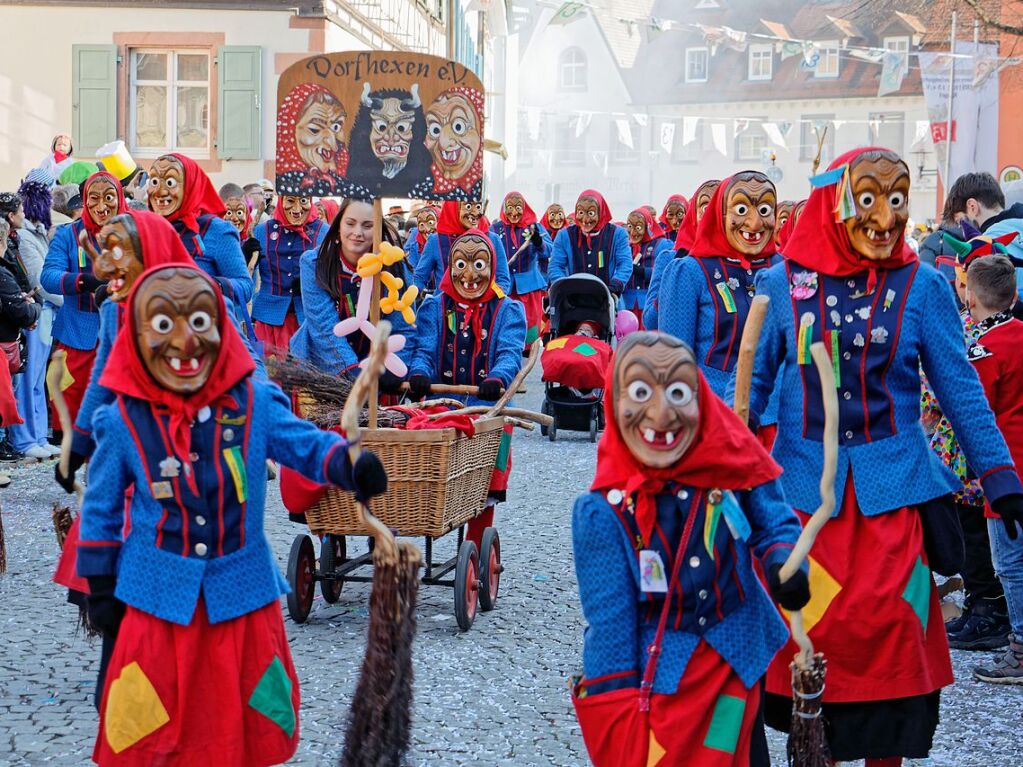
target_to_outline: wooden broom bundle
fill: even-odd
[[[303,392],[313,398],[320,407],[330,406],[338,410],[342,409],[353,388],[353,382],[347,376],[338,376],[323,372],[309,363],[289,355],[284,361],[272,357],[267,363],[267,375],[288,394]]]

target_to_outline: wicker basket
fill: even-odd
[[[366,430],[362,432],[362,447],[376,453],[382,460],[388,474],[388,492],[372,501],[372,512],[385,524],[404,536],[425,536],[438,537],[460,526],[483,511],[503,434],[504,418],[496,417],[475,421],[475,436],[467,437],[453,428],[409,431],[394,429]],[[331,487],[317,505],[306,512],[308,526],[317,534],[353,535],[364,534],[365,530],[360,523],[353,495]]]

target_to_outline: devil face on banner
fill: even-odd
[[[313,56],[291,66],[281,75],[278,86],[277,189],[279,194],[376,198],[387,196],[428,199],[480,199],[482,195],[482,163],[484,108],[483,87],[477,76],[459,63],[436,57],[413,54],[362,51]]]

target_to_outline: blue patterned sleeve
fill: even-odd
[[[745,511],[751,525],[752,532],[749,540],[749,544],[753,552],[762,562],[765,570],[776,564],[783,565],[801,532],[801,525],[798,518],[784,497],[780,481],[774,480],[756,487],[746,494]]]
[[[114,401],[116,396],[108,389],[99,383],[117,333],[118,307],[113,301],[108,300],[100,306],[100,322],[99,341],[96,355],[90,375],[90,380],[75,420],[72,439],[72,450],[81,455],[88,456],[92,454],[95,446],[93,439],[93,415],[101,407]]]
[[[1006,495],[1023,493],[1023,489],[1008,449],[995,420],[976,371],[967,359],[961,332],[962,326],[953,297],[951,286],[931,267],[921,266],[916,278],[921,284],[912,291],[927,303],[926,326],[920,333],[920,356],[923,369],[965,454],[969,466],[980,480],[986,498],[992,502]]]
[[[507,255],[500,236],[494,233],[490,233],[489,237],[494,247],[496,260],[495,280],[500,288],[507,294],[511,292],[511,277],[507,259]]]
[[[300,261],[300,277],[303,290],[301,298],[303,303],[304,315],[303,327],[307,327],[309,345],[319,349],[320,356],[329,361],[330,368],[327,372],[338,373],[357,365],[359,361],[347,340],[334,335],[333,329],[339,320],[338,311],[330,294],[320,286],[316,278],[316,251],[311,250],[304,253]]]
[[[71,225],[59,227],[50,244],[40,275],[40,284],[47,291],[54,294],[67,295],[76,295],[79,291],[76,278],[77,274],[70,270],[72,259],[77,255],[78,245],[75,241],[75,227]]]
[[[435,273],[439,268],[440,264],[439,245],[436,234],[431,234],[426,240],[419,258],[414,268],[414,284],[419,287],[420,291],[426,291],[431,282],[435,288],[439,288],[440,280]]]
[[[220,278],[228,283],[233,294],[232,298],[238,303],[246,304],[252,299],[253,285],[241,248],[238,231],[232,224],[222,219],[213,219],[203,239],[207,256],[216,262]]]
[[[130,439],[121,420],[120,410],[116,402],[98,409],[93,418],[97,447],[89,467],[89,482],[82,504],[77,563],[78,574],[83,577],[116,575],[117,563],[121,548],[125,514],[124,493],[134,480],[129,463],[132,450],[128,449]]]
[[[502,303],[499,319],[494,330],[494,338],[495,351],[487,377],[499,379],[506,387],[522,367],[522,351],[525,345],[526,325],[524,309],[521,303],[507,297]]]
[[[440,342],[440,332],[442,319],[441,312],[441,300],[440,295],[428,297],[421,305],[417,317],[415,333],[411,340],[411,350],[406,361],[409,368],[410,375],[417,374],[425,375],[432,381],[437,381],[436,361],[438,357],[438,346]]]
[[[567,226],[556,235],[554,240],[548,270],[548,285],[559,279],[570,275],[572,257],[572,250]]]
[[[672,260],[665,268],[659,290],[658,330],[678,338],[695,350],[696,346],[700,305],[700,295],[705,283],[699,266],[693,258]]]
[[[347,489],[351,488],[346,447],[348,443],[336,432],[323,430],[293,414],[288,397],[276,385],[252,381],[258,402],[262,402],[262,407],[257,411],[266,423],[266,432],[269,436],[267,444],[267,457],[295,471],[313,482],[324,484],[331,483]]]
[[[639,687],[640,664],[638,626],[638,588],[632,572],[630,558],[636,556],[627,548],[620,524],[613,511],[597,493],[581,495],[575,502],[572,518],[572,537],[575,567],[583,613],[587,625],[584,636],[583,663],[587,686],[616,681],[615,686]]]
[[[542,243],[541,247],[537,253],[537,258],[542,262],[549,262],[553,249],[553,241],[547,229],[538,223],[537,226],[541,235]]]
[[[626,231],[622,228],[615,225],[615,231],[612,241],[610,258],[609,262],[611,275],[610,279],[619,281],[624,285],[628,283],[632,275],[633,268],[631,247]]]
[[[653,330],[658,329],[660,300],[659,299],[659,290],[662,283],[665,269],[674,259],[675,253],[674,249],[670,248],[656,255],[653,273],[651,277],[643,310],[643,321],[645,328]]]

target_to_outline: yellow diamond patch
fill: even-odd
[[[565,347],[569,339],[564,337],[550,341],[546,344],[545,348],[549,350],[555,349],[559,349]]]
[[[655,767],[659,763],[666,753],[666,751],[657,740],[652,729],[650,729],[649,736],[648,755],[646,767]]]
[[[104,730],[107,741],[114,753],[120,753],[169,722],[169,716],[154,687],[137,662],[132,662],[121,670],[120,676],[111,683],[107,700],[104,722]]]
[[[828,571],[811,556],[808,558],[809,568],[809,585],[811,596],[809,603],[802,610],[805,631],[809,633],[813,628],[823,617],[831,603],[841,590],[841,586]],[[782,610],[787,620],[789,619],[789,612]]]

